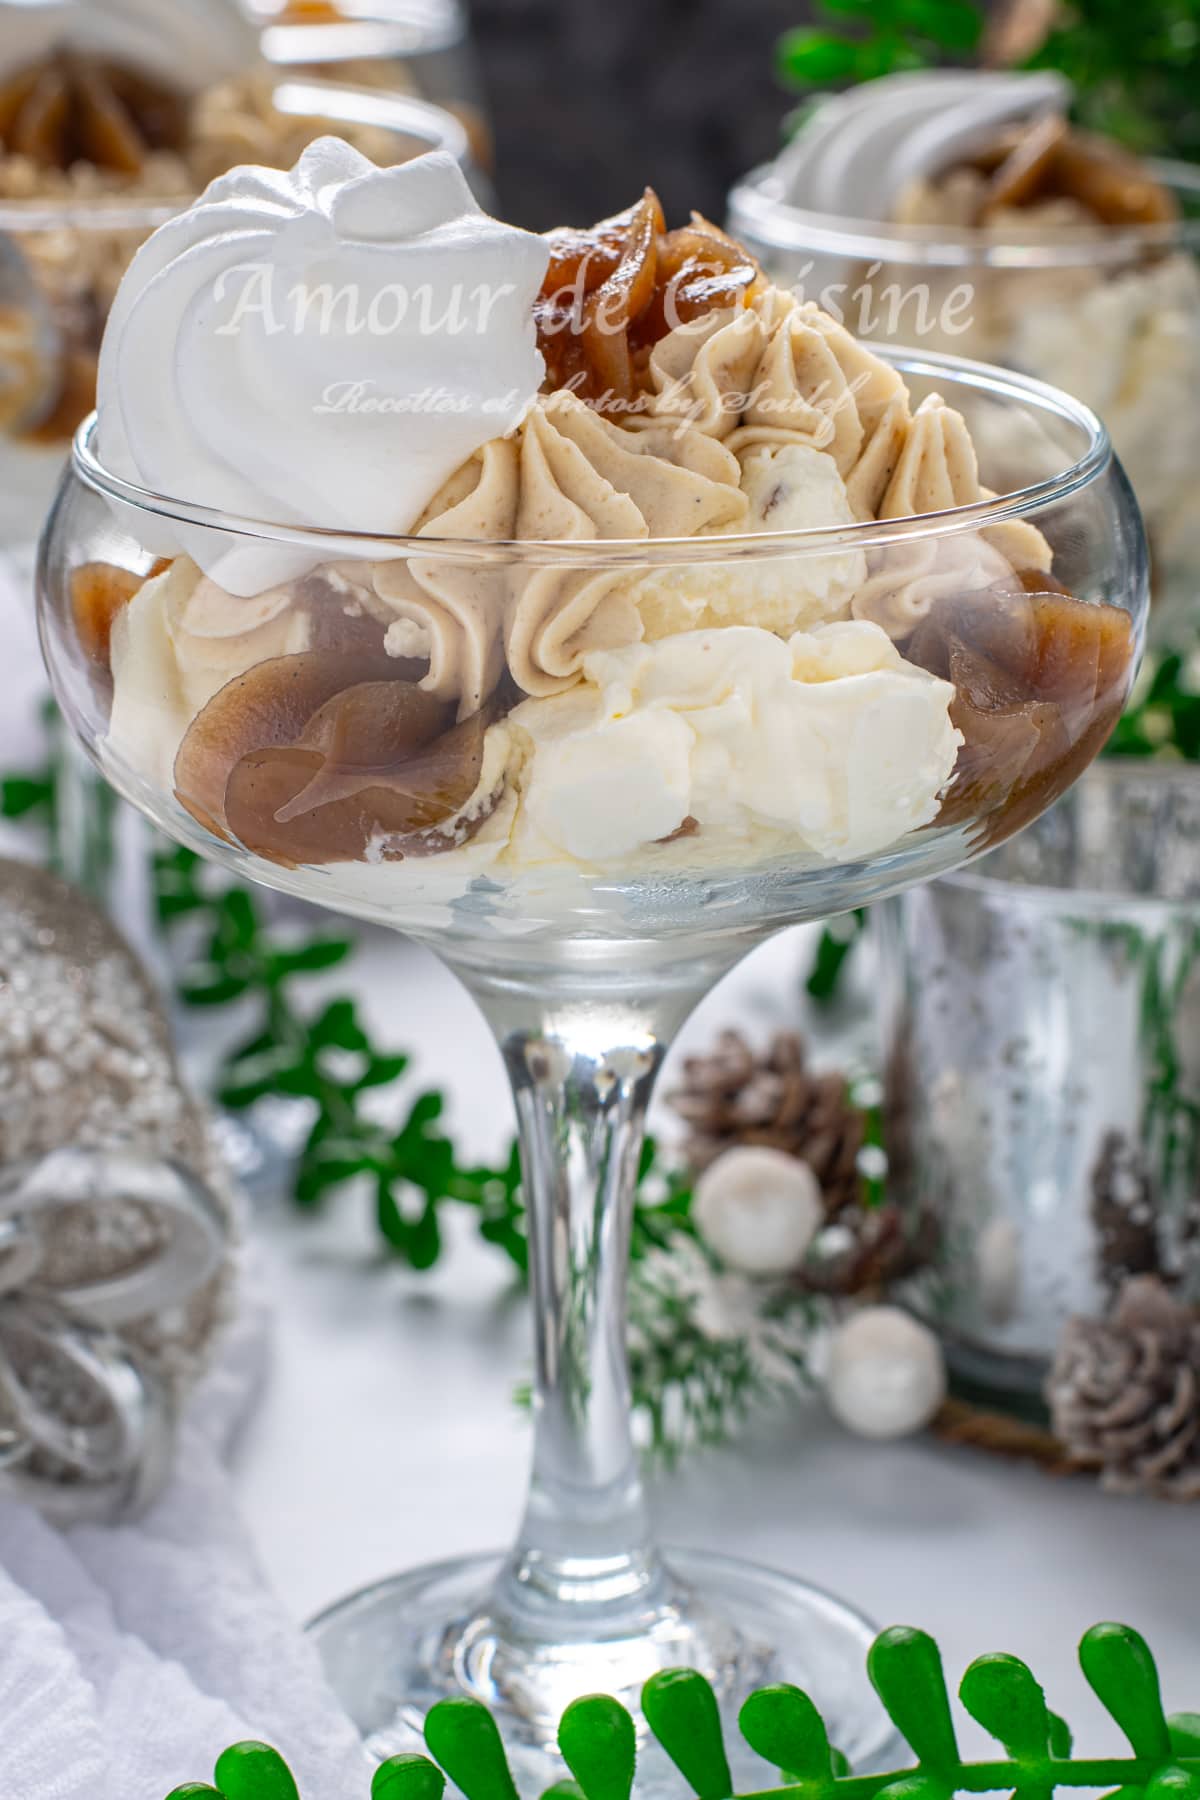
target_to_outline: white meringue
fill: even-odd
[[[272,524],[396,535],[406,533],[438,490],[476,449],[517,426],[538,391],[544,371],[531,311],[550,256],[544,240],[482,214],[454,158],[438,153],[380,170],[344,143],[328,137],[313,144],[289,173],[242,167],[214,182],[194,206],[160,229],[136,256],[117,293],[100,359],[100,454],[112,472],[159,494]],[[278,584],[319,559],[200,528],[180,526],[156,550],[185,550],[230,593],[247,595]]]
[[[910,184],[940,171],[969,154],[1006,125],[1067,108],[1071,90],[1065,78],[1052,71],[1028,73],[940,70],[901,73],[872,81],[823,102],[776,164],[789,203],[849,220],[890,220],[896,200]]]

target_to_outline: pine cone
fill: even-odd
[[[1055,1431],[1077,1465],[1102,1470],[1102,1486],[1117,1492],[1145,1492],[1171,1499],[1200,1499],[1200,1314],[1176,1300],[1156,1276],[1141,1275],[1125,1282],[1110,1318],[1101,1321],[1076,1318],[1065,1329],[1046,1389]]]
[[[828,1218],[860,1202],[862,1185],[856,1162],[866,1134],[863,1115],[850,1099],[847,1081],[836,1073],[816,1074],[807,1069],[804,1041],[795,1033],[779,1032],[764,1055],[756,1054],[738,1031],[723,1031],[710,1054],[685,1059],[682,1085],[667,1096],[668,1102],[689,1127],[684,1156],[697,1174],[735,1145],[773,1148],[802,1159],[811,1168],[821,1186]]]
[[[1099,1239],[1100,1275],[1110,1293],[1115,1294],[1130,1276],[1160,1273],[1162,1265],[1152,1184],[1139,1148],[1122,1132],[1112,1131],[1105,1135],[1091,1178],[1092,1216]]]
[[[796,1279],[807,1292],[847,1298],[886,1294],[892,1284],[927,1268],[938,1247],[936,1220],[926,1211],[914,1223],[896,1203],[886,1202],[878,1207],[854,1206],[843,1209],[835,1226],[821,1238]]]

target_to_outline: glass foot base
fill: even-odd
[[[426,1709],[448,1695],[474,1694],[494,1711],[522,1794],[534,1794],[569,1775],[554,1746],[557,1721],[568,1702],[584,1693],[616,1692],[636,1715],[641,1684],[657,1669],[684,1665],[702,1668],[719,1693],[734,1782],[749,1790],[773,1785],[775,1775],[742,1741],[735,1725],[739,1706],[753,1687],[787,1681],[808,1691],[827,1721],[831,1740],[860,1772],[883,1768],[897,1747],[896,1735],[866,1676],[866,1655],[876,1631],[871,1623],[844,1603],[793,1578],[716,1554],[678,1550],[665,1553],[669,1576],[666,1599],[643,1634],[605,1641],[523,1646],[503,1640],[489,1617],[490,1594],[506,1560],[501,1555],[464,1558],[420,1568],[362,1591],[326,1611],[310,1625],[330,1683],[378,1759],[423,1748],[422,1727]],[[679,1777],[653,1742],[640,1748],[638,1793],[679,1790]]]

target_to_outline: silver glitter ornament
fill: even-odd
[[[209,1348],[229,1309],[231,1279],[229,1241],[234,1199],[212,1143],[205,1111],[180,1084],[164,1010],[143,967],[109,922],[76,891],[43,870],[0,859],[0,1481],[61,1521],[115,1517],[147,1504],[169,1472],[174,1423],[184,1397],[206,1365]]]

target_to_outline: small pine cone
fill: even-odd
[[[1140,1151],[1123,1132],[1112,1131],[1105,1135],[1091,1178],[1091,1210],[1099,1241],[1100,1276],[1110,1293],[1115,1295],[1130,1276],[1160,1273],[1162,1265],[1153,1187]]]
[[[836,1073],[816,1074],[807,1069],[804,1041],[795,1033],[779,1032],[764,1055],[756,1054],[740,1033],[730,1030],[721,1033],[711,1053],[685,1059],[682,1085],[667,1096],[668,1102],[690,1129],[684,1152],[689,1166],[699,1174],[725,1151],[736,1146],[770,1147],[801,1159],[811,1168],[821,1187],[828,1218],[860,1202],[862,1185],[857,1160],[865,1138],[865,1118],[850,1099],[847,1081]]]
[[[1108,1320],[1074,1319],[1066,1326],[1046,1388],[1055,1433],[1078,1466],[1100,1469],[1104,1487],[1117,1492],[1145,1492],[1171,1499],[1200,1499],[1200,1314],[1176,1300],[1157,1277],[1144,1275],[1127,1280]]]
[[[814,1248],[797,1279],[805,1291],[847,1298],[886,1294],[892,1284],[927,1267],[937,1248],[937,1225],[930,1213],[923,1214],[915,1225],[900,1206],[890,1202],[874,1208],[860,1205],[845,1208]]]

